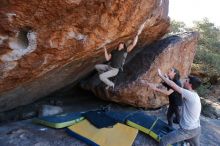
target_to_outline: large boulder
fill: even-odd
[[[201,97],[202,109],[202,113],[203,115],[208,117],[213,118],[219,119],[220,117],[220,105],[218,101],[216,103],[215,99],[213,102],[212,98],[213,99],[216,97],[209,96],[207,99],[207,97],[205,98]],[[211,100],[209,99],[210,97],[211,99]]]
[[[140,86],[140,80],[146,80],[150,82],[156,83],[160,83],[162,81],[157,74],[157,69],[160,68],[163,72],[167,72],[171,67],[177,68],[180,72],[182,78],[186,77],[190,72],[191,67],[194,57],[196,51],[196,47],[198,39],[198,33],[194,32],[190,32],[188,33],[184,33],[180,35],[170,36],[161,40],[141,48],[137,51],[132,52],[129,57],[124,67],[123,72],[120,72],[118,76],[112,80],[116,83],[116,87],[114,89],[110,88],[107,90],[104,84],[100,81],[97,73],[88,78],[81,82],[81,86],[85,89],[90,90],[97,96],[103,99],[123,103],[129,104],[134,106],[148,108],[157,108],[168,103],[168,98],[165,96],[160,94],[145,86]]]
[[[49,0],[40,1],[34,0],[18,0],[14,1],[2,0],[0,7],[0,111],[2,111],[32,102],[54,91],[77,81],[91,71],[96,63],[101,63],[104,59],[102,46],[106,45],[109,51],[113,50],[119,42],[131,39],[136,35],[138,29],[142,23],[146,21],[146,25],[140,37],[139,45],[148,44],[160,38],[167,32],[169,27],[168,6],[168,0],[140,0],[138,1],[130,0],[57,0],[53,1]]]

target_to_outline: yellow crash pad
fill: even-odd
[[[137,129],[127,126],[123,124],[118,123],[113,126],[114,127],[107,128],[103,128],[99,129],[94,126],[87,120],[84,120],[79,123],[76,124],[69,127],[67,129],[81,136],[83,141],[86,142],[86,139],[91,141],[98,145],[103,146],[131,146],[137,135],[138,131]],[[80,138],[77,136],[76,136],[76,137]]]

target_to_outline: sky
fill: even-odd
[[[220,26],[220,0],[169,0],[169,15],[171,19],[171,20],[175,20],[184,22],[187,26],[192,26],[193,23],[191,22],[195,21],[199,21],[206,17],[208,18],[210,22],[214,23],[216,26]]]

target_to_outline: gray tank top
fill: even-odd
[[[110,64],[110,66],[114,68],[118,68],[118,69],[123,67],[124,64],[127,56],[127,52],[126,49],[122,49],[124,50],[116,50],[112,51],[111,55],[112,53],[112,58]]]

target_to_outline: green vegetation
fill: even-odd
[[[185,27],[187,26],[183,23],[185,22],[172,21],[171,24],[171,34],[182,33],[180,32],[191,31],[198,31],[200,35],[200,37],[198,43],[197,52],[195,58],[194,63],[208,65],[216,70],[216,72],[220,72],[220,28],[217,27],[206,18],[205,18],[201,21],[196,21],[194,22],[194,26],[191,28]]]
[[[171,33],[174,34],[187,31],[186,28],[186,26],[184,22],[172,21],[171,24]]]
[[[208,50],[202,49],[197,49],[197,52],[195,58],[194,63],[203,64],[203,63],[215,68],[216,72],[219,71],[220,71],[220,53],[214,53]]]
[[[197,91],[199,95],[205,97],[206,95],[207,97],[210,92],[209,87],[211,86],[208,84],[202,84],[197,90]]]
[[[199,95],[204,95],[208,93],[208,87],[210,87],[210,83],[206,82],[210,79],[211,76],[216,75],[220,78],[220,28],[214,25],[214,23],[208,22],[210,21],[206,18],[205,18],[201,21],[196,21],[193,23],[193,27],[190,28],[185,25],[184,22],[172,21],[171,24],[171,33],[169,34],[176,34],[188,31],[195,31],[199,32],[200,36],[198,42],[198,44],[193,66],[203,66],[198,69],[206,74],[207,74],[209,79],[205,78],[203,78],[204,83],[203,84],[197,91],[201,94]]]

